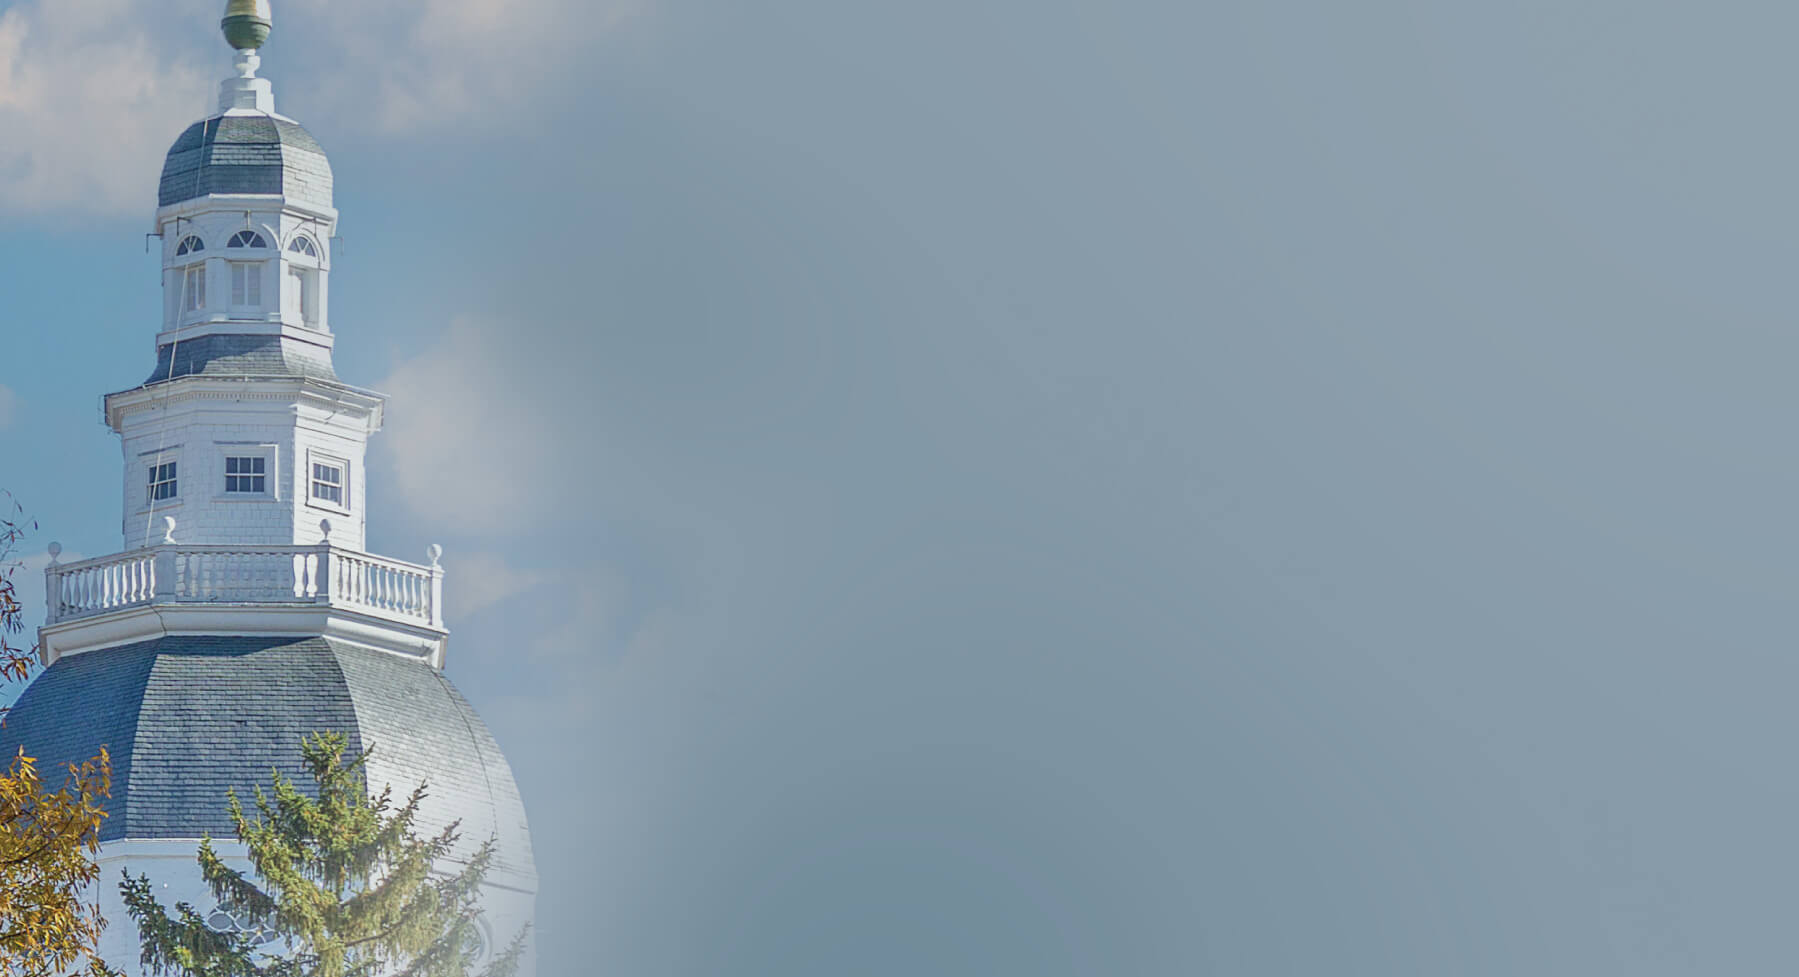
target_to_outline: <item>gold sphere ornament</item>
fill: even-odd
[[[228,43],[236,50],[257,50],[265,43],[272,29],[272,15],[270,0],[228,0],[224,17],[221,22],[221,28]]]

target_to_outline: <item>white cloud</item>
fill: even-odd
[[[199,96],[208,88],[201,65],[176,62],[149,32],[149,6],[112,0],[60,4],[42,0],[13,6],[0,15],[0,153],[0,213],[67,212],[109,214],[141,210],[147,215],[163,151],[200,110]]]
[[[149,215],[163,155],[181,130],[210,110],[216,83],[228,75],[230,56],[214,29],[221,6],[209,0],[24,0],[0,12],[0,214]],[[399,0],[374,4],[361,0],[318,0],[307,4],[276,4],[278,40],[265,59],[265,73],[305,83],[300,102],[331,119],[334,133],[364,129],[374,138],[446,126],[462,128],[500,117],[569,70],[598,35],[639,12],[643,0],[544,0],[521,15],[519,7],[482,0]],[[285,111],[297,100],[277,84],[277,105]]]
[[[545,480],[551,478],[552,440],[544,419],[525,398],[505,393],[498,366],[505,353],[496,331],[479,329],[469,322],[457,322],[438,345],[401,364],[379,385],[393,400],[382,441],[390,467],[388,478],[423,522],[444,524],[457,534],[505,530],[538,522],[545,512]]]
[[[297,10],[292,19],[308,41],[331,53],[343,70],[327,73],[320,81],[329,85],[326,102],[348,109],[353,107],[386,132],[404,132],[454,122],[530,97],[584,57],[594,38],[641,12],[643,0],[542,0],[527,7],[484,0],[432,0],[371,4],[363,0],[326,0]]]
[[[471,552],[466,554],[446,553],[443,558],[445,571],[444,579],[446,606],[455,618],[472,616],[484,609],[530,591],[553,579],[551,574],[539,570],[515,568],[501,555],[487,552]]]
[[[4,385],[0,385],[0,429],[6,429],[12,422],[16,411],[17,397],[15,393]]]

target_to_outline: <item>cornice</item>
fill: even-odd
[[[125,417],[141,411],[163,409],[176,405],[208,401],[288,401],[336,413],[351,411],[367,417],[369,434],[378,431],[382,424],[386,395],[374,391],[307,377],[226,377],[200,375],[181,377],[106,395],[103,402],[106,422],[115,433],[122,433]]]
[[[155,216],[153,233],[163,233],[166,224],[175,219],[191,220],[205,214],[282,211],[327,224],[327,229],[335,229],[339,214],[336,208],[309,203],[278,194],[211,194],[159,208]]]
[[[325,637],[427,663],[441,671],[447,646],[447,630],[399,622],[336,606],[251,603],[142,605],[50,625],[39,630],[39,657],[47,667],[61,658],[168,636],[197,635],[248,635],[294,637]]]

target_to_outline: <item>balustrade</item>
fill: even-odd
[[[353,609],[383,617],[442,628],[441,590],[442,570],[435,562],[440,549],[433,547],[433,565],[426,567],[328,545],[250,547],[168,544],[72,564],[54,563],[59,548],[52,548],[52,562],[46,569],[49,625],[138,605],[215,603],[241,605],[274,604],[279,605],[322,604]]]

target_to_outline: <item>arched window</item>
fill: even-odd
[[[205,247],[201,239],[196,236],[188,236],[180,241],[175,256],[183,256],[204,251]]]
[[[320,256],[314,243],[307,237],[303,235],[296,235],[290,243],[288,251],[316,258]]]
[[[250,230],[243,230],[235,234],[228,243],[227,248],[268,248],[267,242],[260,233]]]

